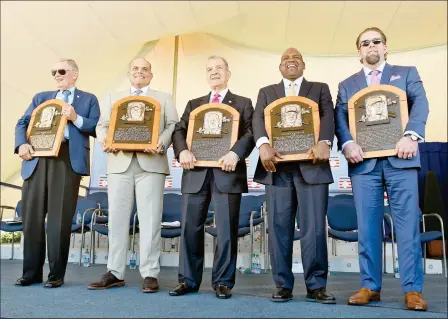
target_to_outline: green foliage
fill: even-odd
[[[1,243],[11,243],[12,241],[12,237],[13,237],[12,233],[8,232],[2,232],[1,235]],[[20,243],[22,234],[22,232],[15,232],[14,235],[14,243]]]

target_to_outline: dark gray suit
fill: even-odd
[[[310,161],[285,162],[277,164],[275,173],[267,172],[259,159],[254,177],[255,181],[266,185],[269,234],[269,248],[274,282],[278,288],[286,288],[293,289],[294,283],[294,277],[292,271],[292,256],[295,215],[299,206],[299,216],[302,236],[301,240],[302,260],[306,285],[309,290],[325,287],[328,270],[328,263],[325,222],[328,200],[328,184],[334,183],[329,163],[314,164]],[[334,138],[334,115],[333,104],[328,85],[324,83],[310,82],[303,79],[298,96],[303,96],[319,103],[320,127],[319,140],[328,140],[332,142]],[[283,81],[277,84],[260,89],[253,118],[254,137],[255,141],[264,136],[268,136],[265,127],[264,108],[276,100],[286,96]]]
[[[222,102],[235,108],[240,114],[240,122],[237,141],[231,150],[237,154],[240,159],[234,172],[227,172],[219,168],[206,168],[196,167],[192,170],[183,170],[181,190],[183,194],[182,223],[182,229],[179,262],[179,282],[186,282],[191,288],[197,288],[201,285],[204,256],[204,225],[212,196],[215,213],[217,232],[217,246],[214,253],[214,260],[212,274],[212,285],[214,289],[218,284],[222,284],[230,288],[234,287],[237,254],[238,228],[239,211],[242,193],[248,192],[247,173],[245,158],[249,156],[255,145],[253,138],[252,125],[253,106],[250,99],[236,95],[228,91]],[[172,136],[174,153],[177,160],[182,151],[188,149],[186,141],[190,113],[197,107],[209,103],[211,94],[189,101],[180,120],[176,125]]]

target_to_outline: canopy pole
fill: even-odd
[[[172,95],[174,105],[176,105],[177,82],[178,62],[178,58],[179,36],[177,35],[175,36],[174,49],[174,56],[173,75]]]

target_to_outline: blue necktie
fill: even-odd
[[[68,103],[68,96],[72,93],[68,90],[65,90],[61,93],[63,94],[63,98],[64,102]]]
[[[64,102],[68,103],[68,96],[72,93],[68,90],[65,90],[61,93],[63,94],[63,98]],[[65,128],[64,133],[64,137],[65,139],[69,139],[69,133],[68,124]]]
[[[139,89],[135,90],[137,91],[134,91],[133,95],[136,96],[140,95],[143,91]]]

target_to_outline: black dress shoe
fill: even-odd
[[[169,295],[172,296],[180,296],[189,293],[197,292],[200,289],[196,288],[193,288],[189,286],[184,282],[181,282],[175,287],[171,290],[169,291]]]
[[[232,296],[231,292],[231,288],[228,287],[224,285],[220,284],[216,287],[215,292],[216,290],[216,297],[220,299],[227,299],[231,297]]]
[[[37,283],[41,283],[43,282],[42,279],[38,280],[33,280],[21,277],[21,278],[18,279],[15,284],[17,286],[28,286]]]
[[[275,302],[285,302],[291,300],[293,297],[292,293],[292,289],[284,288],[275,288],[277,289],[273,292],[271,300]]]
[[[64,284],[64,280],[62,279],[57,279],[53,276],[49,276],[49,277],[44,286],[44,288],[57,288],[63,285]]]
[[[334,296],[329,293],[326,292],[325,288],[317,288],[319,289],[309,290],[307,291],[306,300],[312,302],[316,302],[326,304],[336,304],[336,301]]]

